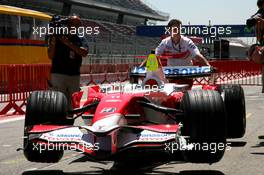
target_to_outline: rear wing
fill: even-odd
[[[201,66],[203,67],[195,66],[177,66],[175,67],[163,67],[163,71],[166,78],[176,79],[185,78],[191,78],[204,77],[211,76],[214,72],[211,66]],[[136,67],[131,70],[130,75],[131,78],[135,78],[146,77],[146,75],[147,71],[145,67]]]

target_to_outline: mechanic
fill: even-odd
[[[168,24],[167,27],[170,31],[171,36],[168,37],[162,40],[162,41],[156,49],[154,53],[158,56],[168,56],[167,63],[168,66],[192,66],[193,64],[193,60],[195,60],[202,66],[210,66],[210,64],[200,52],[197,47],[193,42],[192,40],[186,37],[182,36],[180,32],[182,23],[181,21],[176,19],[172,19]],[[189,84],[191,87],[193,83],[193,79],[182,79],[180,80],[175,81],[171,80],[175,83],[182,84]],[[144,61],[141,65],[142,66],[144,65]]]
[[[251,18],[247,20],[247,26],[251,28],[251,27],[255,27],[256,29],[257,40],[257,44],[252,45],[248,53],[249,59],[259,64],[262,64],[262,93],[264,93],[264,0],[258,0],[257,3],[257,5],[259,9],[256,14],[254,14]]]
[[[83,37],[79,37],[77,33],[75,34],[68,34],[57,35],[55,34],[49,37],[48,57],[52,60],[50,87],[53,90],[59,91],[63,92],[66,96],[68,100],[68,110],[72,110],[72,104],[71,97],[74,92],[78,92],[80,89],[80,69],[82,62],[82,57],[86,57],[88,53],[88,45],[86,39]],[[68,17],[68,21],[66,26],[70,29],[74,27],[77,29],[82,25],[80,17],[76,15]]]

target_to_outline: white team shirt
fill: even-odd
[[[199,49],[197,47],[193,42],[192,40],[186,37],[181,35],[181,37],[180,41],[176,46],[173,42],[171,37],[166,37],[168,38],[163,39],[159,46],[156,48],[155,53],[158,56],[169,56],[172,58],[168,58],[167,65],[170,66],[189,66],[193,65],[192,60],[196,55],[200,53]]]

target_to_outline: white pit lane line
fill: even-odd
[[[246,116],[247,119],[251,117],[252,115],[252,113],[247,113]]]
[[[13,122],[17,121],[24,120],[24,116],[21,116],[17,117],[8,119],[4,119],[0,120],[0,124],[10,123]]]
[[[12,145],[4,144],[6,145],[2,145],[2,147],[9,148],[7,147],[12,147]]]

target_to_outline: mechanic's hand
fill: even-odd
[[[211,66],[211,72],[213,73],[217,73],[218,72],[218,68]]]
[[[69,41],[68,37],[64,36],[62,36],[58,38],[61,40],[61,41],[66,43],[69,42]]]
[[[263,23],[264,21],[262,17],[258,16],[256,17],[255,18],[258,24],[259,23]]]
[[[254,19],[257,21],[261,19],[261,16],[257,15],[253,17],[255,18]]]
[[[140,67],[138,68],[141,68],[146,67],[144,66],[146,65],[142,64],[138,66]]]
[[[61,42],[71,48],[74,44],[67,38],[69,37],[63,36],[60,37]]]

